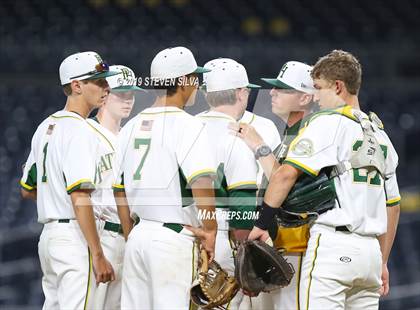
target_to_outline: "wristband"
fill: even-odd
[[[273,220],[275,215],[279,212],[277,208],[273,208],[266,203],[264,201],[261,206],[261,208],[259,212],[259,216],[254,225],[255,226],[261,229],[266,230],[268,229],[271,224]]]

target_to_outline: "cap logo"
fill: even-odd
[[[285,63],[280,71],[280,75],[279,73],[281,79],[282,77],[283,79],[283,76],[285,72],[288,68],[288,65],[286,64]]]
[[[99,57],[101,56],[95,53],[94,56],[98,61],[98,63],[102,63],[103,61],[101,57]]]
[[[131,71],[126,68],[122,68],[121,71],[122,71],[123,79],[127,79],[126,80],[130,78],[134,78],[134,77]]]

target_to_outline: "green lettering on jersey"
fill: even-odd
[[[96,166],[95,173],[95,178],[94,180],[95,184],[98,184],[102,182],[102,175],[103,173],[112,169],[112,158],[114,154],[114,152],[113,152],[101,156]]]
[[[379,186],[382,184],[380,176],[380,174],[375,170],[368,173],[367,169],[361,168],[357,169],[352,169],[353,173],[353,181],[356,183],[367,183],[370,185],[375,185]],[[360,148],[363,142],[362,140],[358,140],[352,145],[352,150],[355,152]],[[384,157],[387,158],[387,146],[381,144],[380,146],[384,154]]]

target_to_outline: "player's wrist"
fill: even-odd
[[[267,230],[273,221],[274,218],[278,211],[278,208],[274,208],[269,205],[265,202],[263,200],[263,202],[259,211],[259,215],[258,218],[255,223],[254,226],[259,228],[263,230]]]

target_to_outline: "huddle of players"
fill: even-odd
[[[199,220],[199,213],[233,211],[244,214],[255,210],[257,195],[264,214],[281,205],[283,197],[277,193],[288,192],[300,174],[305,173],[315,176],[324,167],[331,166],[355,152],[353,143],[364,139],[360,125],[351,119],[352,109],[359,109],[357,98],[361,80],[361,66],[351,54],[336,50],[316,62],[315,69],[303,63],[292,61],[285,64],[276,79],[262,79],[274,87],[270,92],[273,113],[288,123],[281,144],[277,129],[271,121],[246,111],[249,89],[260,87],[249,83],[245,67],[231,59],[221,58],[210,61],[203,67],[199,67],[189,49],[178,47],[160,51],[151,63],[151,79],[175,82],[157,91],[156,101],[132,119],[119,131],[120,121],[129,116],[134,100],[134,92],[138,90],[134,73],[125,66],[107,66],[96,52],[72,54],[60,65],[60,79],[67,97],[66,108],[46,118],[35,132],[21,182],[23,196],[37,200],[38,220],[45,225],[39,241],[39,253],[43,274],[44,308],[147,309],[184,309],[190,307],[189,289],[195,276],[198,246],[202,247],[232,275],[234,268],[231,241],[249,238],[266,240],[265,223],[235,218],[227,221],[221,216]],[[395,173],[397,154],[377,120],[375,130],[386,151],[387,169],[384,179],[360,169],[355,173],[348,171],[336,180],[339,210],[328,218],[329,211],[319,217],[313,227],[279,228],[274,244],[283,250],[296,271],[293,282],[286,288],[252,299],[252,309],[336,308],[357,307],[377,308],[381,285],[387,294],[388,278],[386,264],[395,234],[398,212],[399,196]],[[193,117],[182,109],[194,101],[197,89],[197,76],[202,73],[209,110]],[[234,309],[248,300],[239,293],[228,306]],[[311,118],[315,100],[325,112]],[[94,108],[99,108],[96,118],[85,120]]]

